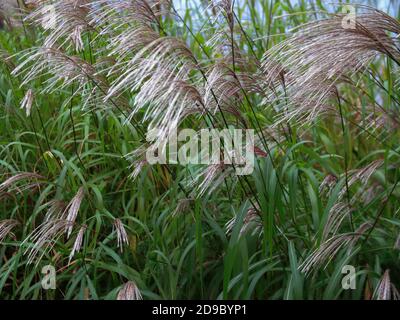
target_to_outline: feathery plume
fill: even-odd
[[[319,188],[319,192],[322,193],[326,190],[327,194],[329,195],[330,192],[336,184],[337,182],[337,177],[331,174],[328,174],[324,179]]]
[[[143,168],[147,165],[147,161],[146,160],[142,160],[137,162],[133,165],[134,167],[134,169],[130,175],[130,178],[134,181],[143,170]]]
[[[76,26],[75,26],[71,35],[71,40],[75,47],[75,50],[78,52],[83,51],[84,45],[82,38],[82,31],[83,27],[80,25]]]
[[[30,243],[24,254],[28,254],[28,263],[32,263],[37,257],[37,263],[39,263],[42,257],[52,249],[60,237],[66,232],[68,239],[73,227],[82,201],[84,196],[84,191],[82,186],[71,201],[66,205],[64,201],[58,200],[54,200],[50,201],[45,205],[49,207],[42,223],[31,232],[23,242],[23,244]],[[73,249],[70,258],[78,251],[80,247],[79,242],[82,241],[84,230],[81,228],[75,241]],[[38,257],[39,252],[43,253]]]
[[[120,219],[116,218],[114,221],[113,226],[117,234],[117,247],[120,248],[121,252],[123,252],[123,245],[129,245],[129,241],[127,233]]]
[[[169,12],[167,8],[164,4],[168,4],[168,0],[100,0],[96,0],[90,2],[91,10],[89,15],[91,19],[90,22],[91,25],[101,25],[101,34],[115,33],[121,29],[124,30],[132,25],[133,21],[141,24],[151,26],[155,25],[159,26],[159,20],[162,15]]]
[[[299,266],[299,270],[305,273],[309,273],[313,269],[320,269],[325,263],[325,268],[329,263],[337,254],[341,249],[347,247],[347,251],[350,252],[353,248],[358,240],[364,235],[364,233],[372,227],[372,223],[368,221],[360,225],[354,233],[347,233],[333,236],[322,243],[319,248],[315,250],[312,254],[305,259],[303,263]]]
[[[357,181],[360,181],[365,186],[371,177],[376,171],[379,168],[383,165],[384,161],[383,159],[379,159],[372,162],[366,166],[360,169],[355,170],[351,172],[351,177],[349,181],[349,185],[351,185]]]
[[[31,189],[40,185],[40,180],[44,180],[46,179],[42,176],[38,174],[30,172],[21,172],[9,178],[2,183],[0,185],[0,194],[6,191],[6,190],[12,191],[16,190],[20,193],[28,189]],[[29,181],[33,181],[32,183],[28,183],[22,186],[16,186],[15,184],[21,181],[25,181],[25,180]],[[11,186],[11,190],[10,189]]]
[[[362,187],[358,190],[356,195],[354,195],[352,202],[360,196],[363,192],[372,175],[381,167],[384,162],[384,160],[383,159],[379,159],[374,161],[364,167],[354,170],[347,172],[350,177],[348,181],[348,185],[349,187],[356,183],[356,182],[360,182]],[[339,198],[341,198],[346,194],[347,190],[345,187],[339,194]],[[345,175],[344,173],[343,176]]]
[[[142,121],[149,121],[149,129],[155,128],[159,129],[159,138],[162,139],[175,130],[186,114],[188,109],[197,104],[204,105],[201,95],[195,86],[189,82],[189,73],[196,68],[196,61],[192,53],[183,41],[172,37],[161,37],[149,27],[140,26],[130,30],[130,34],[116,38],[114,48],[110,54],[117,56],[117,64],[113,66],[108,75],[118,75],[111,85],[105,100],[118,96],[124,91],[129,90],[137,93],[134,98],[135,106],[129,115],[129,121],[141,108],[146,110]],[[126,59],[126,57],[133,53],[134,57]]]
[[[400,24],[397,20],[378,10],[363,7],[365,12],[358,14],[356,28],[342,28],[343,14],[334,15],[327,19],[308,23],[294,30],[295,32],[290,38],[271,49],[265,55],[262,62],[263,73],[272,75],[272,79],[267,79],[266,83],[278,83],[266,101],[277,101],[273,108],[280,111],[280,118],[276,124],[294,119],[298,121],[311,121],[322,113],[331,111],[329,100],[336,99],[338,87],[341,83],[348,83],[351,76],[362,71],[376,56],[385,55],[398,63],[400,62],[400,55],[395,38],[390,36],[389,33],[400,34]],[[282,80],[277,82],[274,78],[278,74],[282,74]]]
[[[349,244],[349,250],[351,250],[356,244],[359,240],[373,225],[374,224],[370,221],[367,221],[363,223],[355,230],[354,235]]]
[[[118,293],[117,298],[117,300],[142,300],[142,295],[135,282],[131,281],[127,281],[129,282],[125,283]]]
[[[308,257],[305,260],[299,267],[302,272],[307,273],[312,269],[317,269],[321,267],[325,262],[325,268],[329,262],[334,258],[341,248],[342,248],[349,244],[353,237],[351,234],[341,234],[343,235],[338,235],[331,238],[322,243],[320,247],[316,250]]]
[[[21,109],[25,109],[26,115],[28,117],[30,116],[31,112],[32,105],[34,100],[34,95],[32,90],[30,88],[26,93],[21,103],[20,107]]]
[[[3,241],[8,234],[12,234],[12,229],[20,223],[16,220],[12,219],[6,219],[8,220],[4,220],[0,221],[0,243]]]
[[[69,56],[61,50],[48,47],[41,47],[23,51],[18,57],[22,62],[13,70],[12,75],[17,76],[25,76],[21,86],[28,84],[42,76],[50,77],[43,84],[43,88],[40,93],[49,93],[54,92],[60,89],[65,88],[74,83],[78,83],[79,87],[75,91],[80,93],[88,83],[90,84],[95,80],[97,83],[102,84],[102,79],[96,76],[96,71],[94,67],[82,59],[76,56]]]
[[[87,228],[87,225],[83,225],[80,229],[78,233],[74,243],[73,248],[69,256],[69,262],[71,261],[75,254],[76,253],[80,251],[83,241],[83,237],[85,232]]]
[[[88,17],[89,9],[87,5],[90,1],[88,0],[60,0],[54,1],[46,0],[41,2],[24,20],[31,21],[35,24],[43,27],[48,33],[44,41],[44,47],[52,47],[60,49],[62,47],[68,42],[71,41],[67,48],[72,45],[79,52],[83,47],[82,36],[82,32],[88,30],[92,30]]]
[[[64,201],[58,200],[52,200],[45,204],[45,205],[49,207],[49,208],[44,218],[44,222],[47,222],[51,220],[57,220],[65,218],[65,214],[67,205]]]
[[[194,200],[190,198],[186,198],[184,199],[180,199],[178,202],[176,209],[173,211],[172,216],[175,217],[180,215],[189,211],[192,204]]]
[[[389,270],[386,270],[379,283],[377,287],[375,295],[376,295],[377,300],[391,300],[391,283],[390,279]]]
[[[135,150],[126,155],[125,156],[126,159],[131,162],[131,165],[128,167],[133,170],[129,176],[132,180],[135,180],[143,170],[146,166],[148,163],[146,157],[146,152],[152,148],[156,148],[156,145],[152,145],[148,146],[147,144],[143,144],[139,146],[138,146]]]
[[[88,105],[98,107],[105,106],[104,97],[110,87],[105,77],[98,73],[96,69],[96,65],[92,65],[79,57],[67,55],[63,50],[46,47],[40,47],[22,51],[19,55],[20,64],[13,70],[12,75],[17,76],[23,76],[24,79],[21,86],[27,85],[39,78],[44,77],[48,79],[42,83],[42,88],[39,94],[46,94],[56,92],[65,89],[70,89],[74,85],[74,92],[64,101],[64,105],[68,104],[71,100],[78,96],[84,100],[83,109]],[[122,98],[117,101],[124,108],[127,104]]]
[[[77,193],[67,206],[64,212],[68,212],[66,219],[68,223],[68,225],[66,229],[68,239],[72,231],[73,226],[75,223],[76,218],[82,201],[84,197],[84,188],[80,187]]]
[[[252,207],[248,209],[243,221],[243,224],[241,228],[240,233],[241,236],[247,233],[249,233],[252,235],[259,234],[257,235],[262,235],[263,229],[262,221],[258,210],[253,207]],[[234,227],[237,222],[237,216],[235,216],[225,224],[226,233],[228,234],[231,233]]]
[[[377,197],[381,194],[383,194],[384,190],[383,186],[377,183],[374,183],[360,195],[360,198],[363,204],[367,205],[368,204]],[[358,193],[354,196],[354,197],[358,196]],[[353,202],[354,202],[353,198],[352,201]]]
[[[390,110],[386,110],[379,105],[377,106],[363,106],[366,114],[364,118],[361,117],[363,112],[361,110],[357,112],[356,122],[358,120],[365,126],[365,130],[375,134],[376,136],[380,136],[383,132],[387,131],[392,132],[398,129],[400,122],[399,115],[394,111]],[[381,132],[380,134],[379,129]]]
[[[347,216],[351,215],[353,210],[347,203],[339,202],[338,202],[331,208],[329,212],[327,221],[324,227],[323,234],[323,240],[326,240],[330,234],[335,235],[340,227],[340,226],[342,222]]]
[[[227,177],[231,176],[233,177],[234,170],[231,166],[225,165],[223,162],[218,164],[213,164],[200,169],[195,176],[194,179],[189,182],[190,187],[195,187],[192,193],[192,196],[197,198],[202,196],[206,193],[209,194],[213,192]]]
[[[206,74],[207,80],[205,86],[204,103],[206,109],[214,113],[217,111],[217,107],[235,108],[237,114],[239,111],[236,106],[241,104],[243,97],[241,88],[241,84],[239,81],[238,75],[228,67],[228,65],[223,62],[215,63]]]
[[[28,235],[21,245],[29,243],[29,247],[25,250],[24,255],[28,253],[28,264],[31,264],[37,257],[37,264],[40,262],[41,258],[51,250],[59,239],[71,225],[71,222],[64,219],[60,219],[54,220],[53,219],[44,222],[32,231],[32,233]],[[38,253],[42,252],[40,256],[38,258]]]

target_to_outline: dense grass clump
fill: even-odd
[[[78,0],[19,1],[16,10],[0,12],[0,216],[0,298],[11,299],[398,299],[400,282],[400,167],[400,25],[397,0],[377,8],[378,3],[348,7],[328,5],[321,1],[262,1]],[[174,131],[182,128],[203,129],[251,129],[255,130],[254,171],[251,175],[236,175],[234,166],[223,163],[204,165],[149,164],[145,154]],[[42,267],[50,265],[56,268],[56,290],[42,289]],[[346,291],[342,284],[344,266],[355,267],[355,288]],[[145,137],[153,128],[160,129],[153,145]],[[346,12],[354,9],[355,20]]]

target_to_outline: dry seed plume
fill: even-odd
[[[68,225],[66,229],[67,235],[68,239],[72,231],[73,226],[77,217],[78,212],[81,205],[81,203],[84,197],[84,190],[82,186],[78,191],[77,193],[67,206],[68,207],[64,210],[67,214],[66,220],[68,223]]]
[[[142,295],[135,282],[131,281],[127,281],[129,282],[125,283],[118,293],[117,298],[117,300],[142,300]]]
[[[20,193],[24,191],[29,189],[34,188],[40,185],[40,181],[44,181],[45,179],[44,177],[38,174],[30,172],[22,172],[14,175],[7,179],[2,183],[0,185],[0,194],[7,191],[16,191]],[[24,185],[17,186],[16,184],[21,181],[25,181],[28,182]]]
[[[333,259],[340,250],[348,245],[353,238],[351,234],[341,234],[343,235],[338,235],[331,238],[327,240],[316,250],[301,264],[299,268],[302,272],[307,273],[314,269],[317,270],[325,265],[325,268],[332,259]]]
[[[8,236],[6,235],[12,234],[12,229],[13,229],[20,223],[16,220],[12,219],[8,219],[0,221],[0,243]]]
[[[89,23],[88,12],[89,14],[89,9],[86,5],[91,1],[87,0],[60,0],[54,1],[48,0],[44,0],[24,19],[27,21],[31,21],[38,26],[41,26],[48,33],[44,41],[44,47],[61,48],[67,44],[67,48],[71,47],[80,52],[83,48],[82,32],[92,29]]]
[[[321,194],[325,192],[326,192],[327,195],[329,195],[331,191],[334,187],[336,184],[338,180],[337,177],[331,174],[328,174],[324,179],[320,185],[319,189],[319,193]]]
[[[243,224],[240,231],[240,235],[244,235],[248,233],[252,235],[256,235],[256,234],[260,236],[263,234],[263,226],[259,211],[253,207],[252,207],[250,208],[249,208],[244,218],[243,223]],[[237,216],[235,216],[225,224],[226,233],[228,234],[231,233],[234,227],[237,222]]]
[[[29,247],[25,250],[24,254],[28,254],[28,263],[32,263],[36,259],[38,264],[40,262],[41,258],[51,250],[59,239],[66,233],[68,239],[74,226],[81,203],[84,197],[84,189],[81,187],[71,201],[67,204],[60,200],[53,200],[45,204],[49,208],[42,223],[29,234],[23,243]],[[70,258],[79,250],[82,242],[84,230],[83,226],[78,233]]]
[[[226,63],[222,62],[213,65],[207,73],[207,80],[205,87],[204,101],[206,109],[214,113],[218,110],[218,106],[228,108],[232,107],[237,109],[237,106],[240,105],[243,98],[241,87],[237,74],[233,71],[230,68]]]
[[[83,225],[80,229],[77,235],[74,243],[73,248],[69,256],[69,262],[70,262],[76,253],[80,251],[83,241],[83,237],[87,227],[86,225]]]
[[[141,110],[145,111],[142,121],[148,122],[148,129],[155,128],[160,129],[159,138],[164,137],[178,126],[181,121],[192,111],[194,106],[203,104],[201,95],[196,85],[190,78],[190,73],[198,68],[196,59],[191,51],[181,39],[174,37],[160,35],[158,18],[168,1],[144,1],[136,0],[107,3],[103,1],[95,2],[101,5],[93,13],[93,18],[102,30],[101,34],[109,37],[108,55],[115,58],[115,63],[110,67],[106,76],[114,78],[104,100],[115,99],[126,91],[135,92],[133,108],[130,112],[129,121]]]
[[[131,30],[128,37],[115,40],[116,45],[110,54],[117,55],[117,63],[110,71],[109,75],[119,75],[112,84],[104,101],[117,96],[127,90],[137,93],[134,98],[135,106],[131,112],[129,119],[141,110],[145,110],[143,121],[149,121],[149,128],[160,128],[159,138],[165,137],[177,127],[187,113],[187,109],[199,103],[203,105],[201,96],[196,86],[189,82],[189,74],[195,67],[195,61],[190,50],[186,46],[184,42],[176,38],[170,37],[161,37],[149,27],[140,26]],[[125,59],[127,47],[132,49],[128,53],[134,52],[134,57]],[[130,45],[124,42],[133,43]],[[134,43],[130,40],[135,39]]]
[[[361,186],[354,198],[355,199],[362,193],[373,174],[383,165],[384,161],[385,160],[379,159],[378,159],[359,169],[353,170],[347,173],[351,176],[350,177],[348,181],[348,185],[349,187],[356,183],[356,182],[360,182]],[[347,190],[344,188],[339,194],[340,198],[344,196]],[[345,176],[345,174],[343,174],[343,179]]]
[[[56,220],[64,218],[65,214],[65,210],[68,204],[63,201],[59,200],[51,200],[44,205],[49,208],[44,219],[45,222],[52,220]]]
[[[226,178],[230,176],[234,177],[234,170],[232,166],[226,165],[223,162],[218,164],[212,164],[198,170],[195,174],[194,180],[190,180],[189,185],[191,187],[195,187],[191,195],[196,198],[203,196],[203,195],[212,193],[215,190],[223,183]]]
[[[21,104],[20,108],[25,110],[27,118],[28,117],[29,117],[31,113],[31,110],[34,99],[34,95],[32,90],[30,88],[26,93],[22,101],[21,100]]]
[[[384,274],[380,280],[379,284],[376,291],[376,296],[377,300],[391,300],[391,283],[390,279],[389,270],[385,270]]]
[[[172,214],[173,217],[176,217],[182,214],[188,213],[190,211],[191,207],[193,204],[194,200],[190,198],[185,198],[179,200],[177,205],[175,209]]]
[[[22,244],[28,246],[28,247],[23,254],[28,254],[28,264],[32,263],[36,259],[38,264],[44,255],[46,255],[54,246],[59,238],[63,236],[65,232],[65,230],[71,228],[71,223],[64,219],[59,219],[57,220],[53,220],[45,221],[40,225],[29,235],[27,237]]]
[[[357,242],[365,233],[368,230],[372,227],[372,224],[368,221],[359,226],[359,228],[353,233],[347,233],[343,234],[335,235],[330,238],[326,240],[310,255],[309,255],[299,267],[299,271],[300,270],[305,273],[308,273],[313,270],[317,270],[323,267],[326,268],[330,261],[338,254],[341,249],[346,249],[348,253],[353,249]]]
[[[117,235],[117,247],[120,248],[121,252],[123,251],[123,246],[125,245],[129,245],[129,241],[127,233],[120,219],[116,218],[118,219],[115,219],[113,225]]]
[[[328,216],[328,218],[325,224],[323,232],[323,240],[327,240],[330,234],[335,235],[339,229],[344,219],[352,214],[353,209],[346,203],[342,202],[337,202],[330,210]]]
[[[98,24],[102,24],[101,34],[115,33],[120,30],[124,31],[128,27],[132,25],[132,21],[145,25],[151,26],[155,24],[159,26],[159,18],[164,14],[169,12],[167,6],[169,0],[121,0],[117,1],[103,0],[90,1],[91,12],[90,13],[90,24],[94,25]]]
[[[383,159],[380,159],[373,161],[366,166],[362,168],[355,170],[351,173],[351,177],[349,181],[349,185],[351,185],[357,181],[361,181],[362,185],[366,185],[373,174],[383,165],[384,161]]]
[[[397,45],[398,41],[395,37],[400,34],[400,23],[395,19],[382,12],[371,8],[363,7],[364,12],[357,15],[356,29],[346,29],[342,27],[343,15],[335,15],[327,19],[308,23],[298,28],[290,38],[276,46],[266,53],[263,59],[262,66],[263,73],[272,76],[265,81],[270,84],[274,83],[274,89],[268,96],[265,102],[273,102],[275,110],[280,111],[280,121],[276,122],[295,120],[299,122],[303,120],[312,121],[319,115],[331,109],[329,100],[336,97],[339,83],[347,82],[348,77],[361,71],[375,58],[380,55],[385,55],[397,63],[400,63],[400,52]]]
[[[75,83],[79,85],[75,90],[75,95],[85,93],[86,88],[94,81],[102,85],[102,79],[96,76],[96,71],[93,66],[79,57],[75,56],[70,56],[61,50],[49,47],[41,47],[23,51],[17,56],[21,62],[11,73],[15,76],[23,76],[24,80],[20,86],[26,85],[41,77],[45,76],[49,77],[42,85],[42,89],[39,93],[49,93],[56,92],[61,89],[68,88]],[[88,96],[89,91],[85,96]]]

